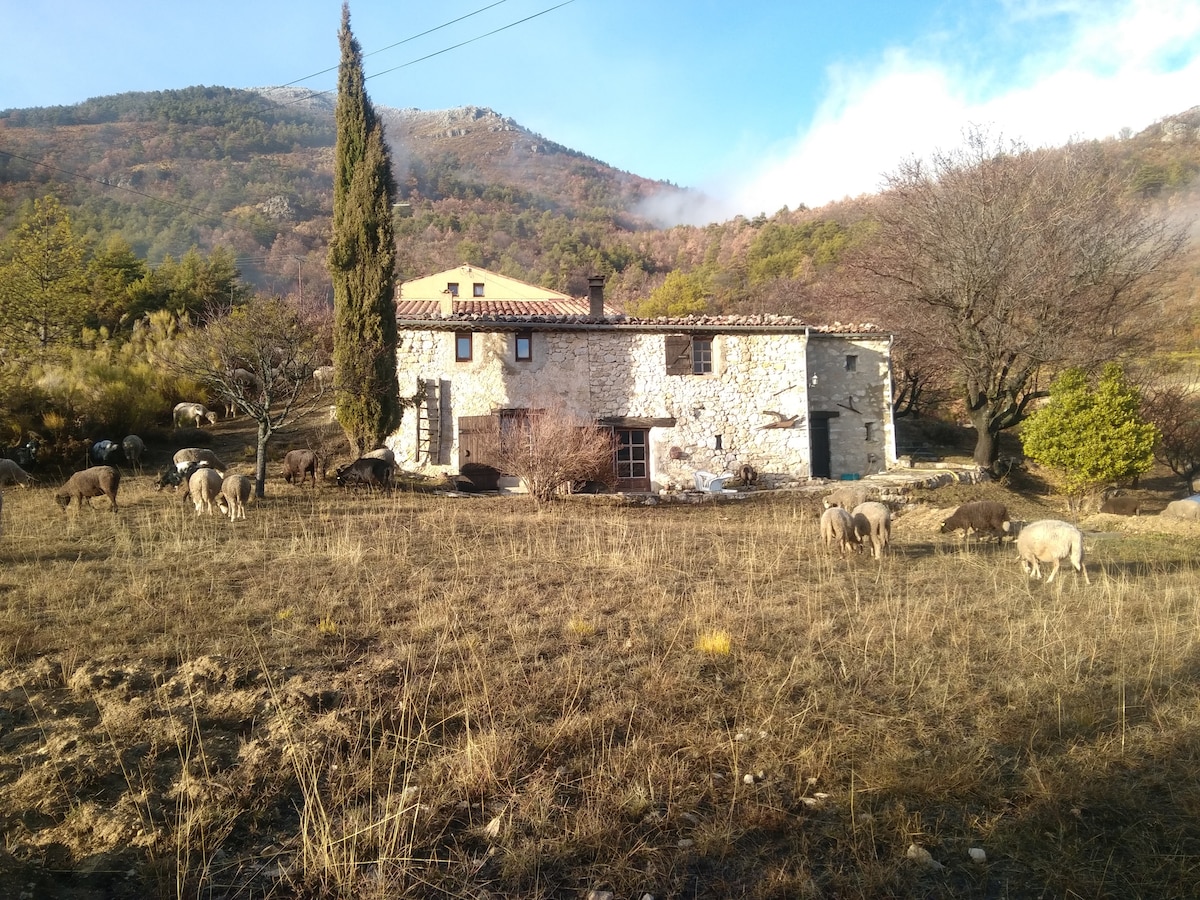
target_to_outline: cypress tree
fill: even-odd
[[[337,417],[356,456],[379,445],[384,437],[399,427],[401,410],[396,372],[395,249],[392,209],[396,189],[382,126],[365,91],[361,47],[351,32],[348,2],[343,4],[339,41],[341,53],[336,114],[333,225],[328,260],[334,292],[334,377],[337,388]]]

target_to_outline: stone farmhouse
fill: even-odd
[[[765,487],[820,478],[852,478],[885,470],[896,462],[890,362],[891,336],[869,327],[813,326],[789,317],[749,316],[638,319],[627,317],[603,303],[603,278],[592,278],[588,299],[578,299],[465,265],[402,284],[398,303],[398,375],[401,394],[423,396],[416,412],[406,410],[400,429],[388,440],[401,466],[429,474],[452,473],[471,462],[485,462],[487,441],[533,410],[557,408],[612,429],[618,490],[644,492],[693,487],[700,476],[734,474],[749,464]]]

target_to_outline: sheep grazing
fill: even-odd
[[[172,460],[176,468],[181,472],[185,471],[189,465],[205,465],[217,470],[223,474],[227,468],[225,464],[213,451],[203,448],[190,447],[178,450],[173,456]]]
[[[859,550],[860,546],[851,515],[844,508],[835,505],[825,509],[820,520],[821,537],[828,551],[832,552],[835,544],[844,557],[848,551]]]
[[[173,408],[173,421],[174,427],[201,427],[206,420],[210,424],[215,425],[219,418],[217,414],[209,410],[202,404],[194,402],[180,402]]]
[[[388,492],[392,489],[393,467],[384,460],[375,458],[361,457],[353,462],[336,470],[336,481],[339,487],[348,486],[358,487],[360,485],[370,488],[381,487]]]
[[[226,476],[222,482],[217,502],[221,512],[229,516],[231,522],[239,518],[245,520],[245,505],[250,499],[253,483],[250,478],[244,475],[235,474]]]
[[[105,496],[109,498],[113,512],[117,512],[117,494],[121,477],[119,470],[112,466],[103,465],[91,467],[83,471],[75,473],[53,496],[62,509],[67,510],[72,499],[76,500],[78,509],[83,506],[85,499],[101,496]]]
[[[212,468],[205,466],[197,469],[188,480],[188,492],[184,499],[190,499],[194,506],[197,516],[203,511],[212,514],[214,504],[220,496],[224,479],[220,473]]]
[[[891,512],[885,504],[873,501],[858,504],[852,511],[851,516],[856,537],[863,546],[869,540],[872,550],[872,555],[877,559],[882,559],[883,552],[890,544],[891,524]]]
[[[395,467],[395,456],[393,451],[386,447],[381,447],[369,451],[363,454],[361,458],[371,458],[384,460],[390,466]]]
[[[1041,578],[1041,563],[1053,563],[1050,573],[1046,580],[1047,585],[1053,580],[1058,571],[1062,560],[1069,560],[1076,572],[1082,575],[1086,583],[1091,584],[1084,562],[1083,534],[1077,527],[1060,520],[1041,520],[1025,525],[1017,539],[1017,549],[1023,571],[1030,577]]]
[[[862,485],[849,484],[840,486],[829,493],[823,500],[825,508],[839,506],[848,510],[868,500],[868,489]]]
[[[1121,496],[1106,497],[1100,505],[1099,512],[1124,516],[1139,516],[1141,509],[1141,502],[1140,498]]]
[[[1011,532],[1011,522],[1005,505],[995,501],[971,501],[958,507],[955,512],[941,523],[940,532],[944,534],[962,529],[964,540],[973,532],[993,535],[999,540]]]
[[[314,451],[307,449],[294,449],[286,452],[283,463],[283,475],[287,483],[303,485],[307,477],[311,476],[313,486],[316,487],[316,474],[319,461],[318,456]]]
[[[135,471],[141,471],[141,459],[145,452],[145,443],[140,437],[134,434],[131,434],[122,439],[121,446],[125,460]]]
[[[23,470],[15,461],[3,457],[0,461],[0,486],[16,484],[26,488],[33,480],[31,475]]]
[[[173,465],[161,473],[154,483],[154,487],[155,491],[160,491],[169,486],[174,491],[180,484],[185,484],[194,470],[188,471],[181,471]]]
[[[1200,520],[1200,498],[1193,497],[1171,501],[1162,512],[1161,515],[1172,518],[1177,518],[1191,520]]]

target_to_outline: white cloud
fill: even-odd
[[[1139,130],[1162,116],[1180,112],[1200,102],[1200,5],[1191,0],[1135,0],[1100,10],[1095,4],[1021,2],[1008,5],[1009,27],[1036,27],[1036,20],[1049,15],[1068,17],[1063,39],[1023,57],[1000,84],[998,72],[973,69],[942,54],[896,49],[887,54],[873,71],[859,74],[840,67],[829,72],[830,87],[812,122],[790,144],[723,191],[709,190],[732,198],[726,213],[756,214],[802,203],[812,206],[877,190],[885,173],[894,169],[901,159],[959,145],[965,128],[979,124],[1001,135],[1033,145],[1059,145],[1071,139],[1113,136],[1125,125]]]

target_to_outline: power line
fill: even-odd
[[[370,52],[363,55],[364,58],[378,54],[410,42],[472,17],[503,3],[508,0],[497,0],[491,4],[425,31],[379,49]],[[281,85],[281,87],[289,87],[330,72],[337,70],[340,66],[336,65]]]
[[[366,76],[365,80],[381,76],[432,58],[502,32],[516,26],[527,22],[574,2],[574,0],[564,0],[561,3],[486,33],[451,46],[392,68]]]

